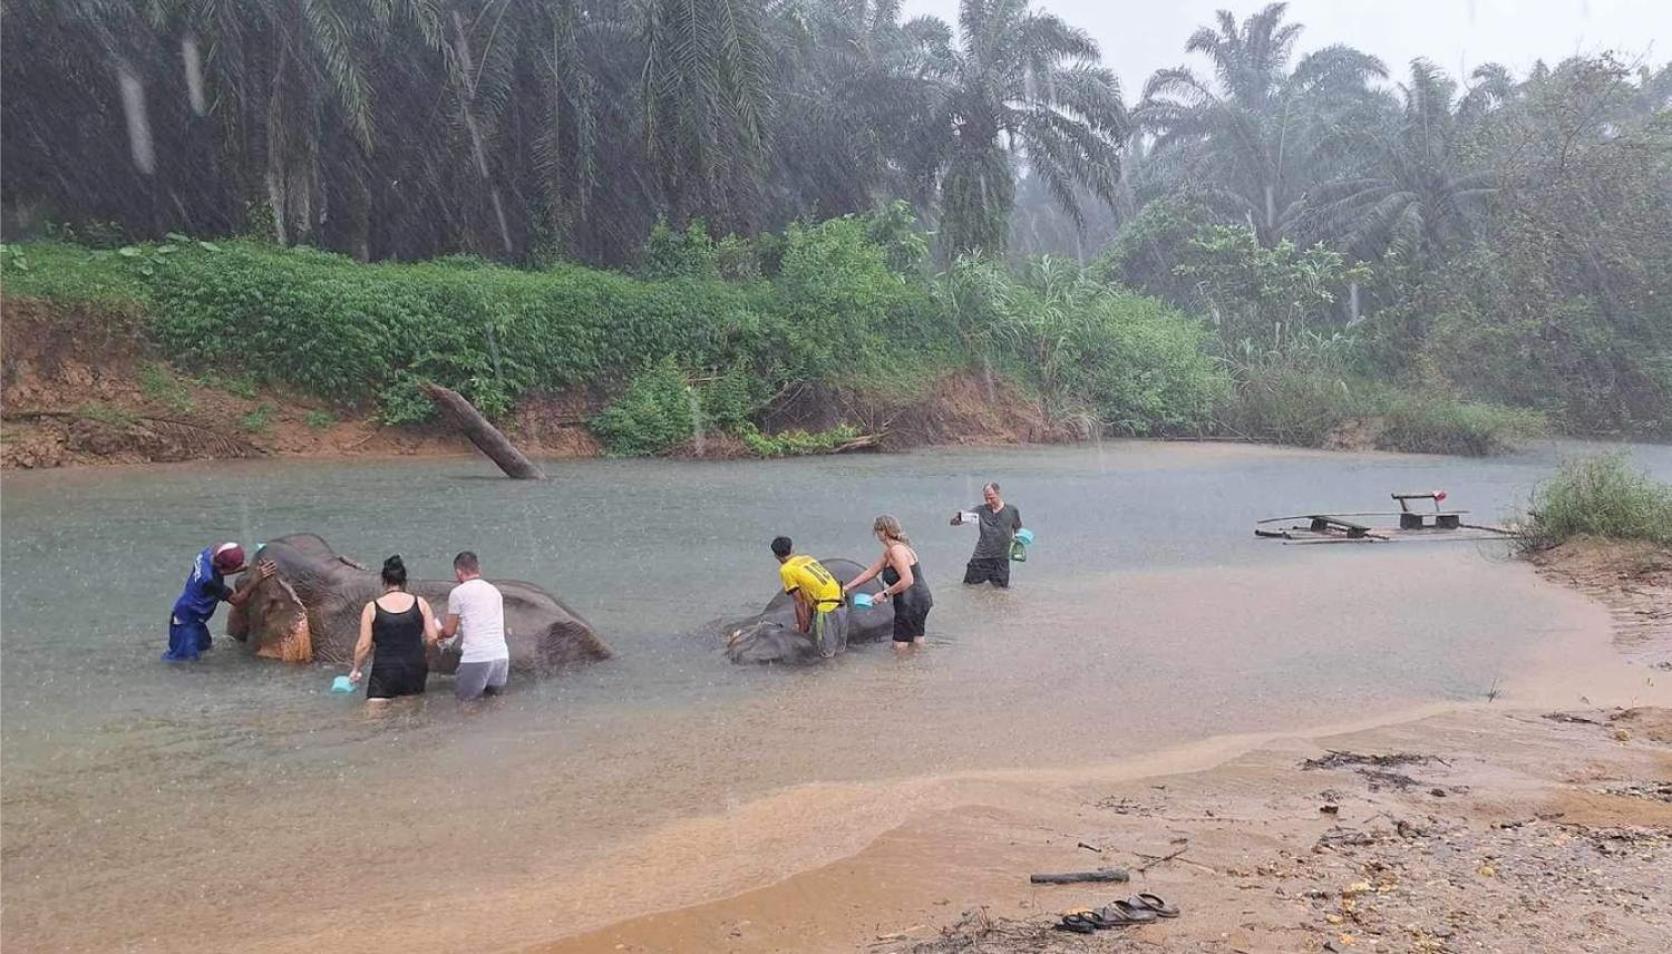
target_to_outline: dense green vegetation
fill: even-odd
[[[1581,535],[1621,540],[1641,540],[1672,547],[1672,486],[1656,481],[1642,471],[1634,469],[1626,457],[1618,454],[1584,458],[1566,462],[1558,474],[1538,489],[1523,528],[1523,543],[1532,548],[1548,547]]]
[[[898,391],[959,368],[1016,380],[1053,415],[1089,417],[1114,434],[1211,433],[1321,446],[1354,434],[1384,447],[1488,453],[1549,426],[1571,434],[1672,434],[1672,68],[1628,67],[1605,55],[1539,65],[1522,77],[1492,64],[1455,78],[1423,59],[1397,69],[1344,45],[1298,50],[1303,31],[1276,3],[1241,21],[1225,12],[1183,43],[1195,65],[1160,71],[1126,100],[1088,34],[1023,0],[967,0],[955,25],[927,17],[903,21],[896,0],[403,0],[399,2],[2,0],[1,58],[6,292],[143,308],[152,338],[186,367],[284,383],[403,423],[429,414],[414,384],[432,377],[498,414],[527,392],[587,388],[618,399],[594,424],[619,453],[665,452],[700,423],[746,437],[777,398],[798,383]]]
[[[654,235],[652,255],[665,277],[644,279],[565,263],[524,271],[460,256],[421,263],[362,264],[333,253],[245,240],[208,243],[183,238],[105,251],[50,243],[4,246],[4,255],[26,265],[6,272],[7,295],[141,309],[151,340],[178,365],[221,381],[285,386],[347,406],[375,407],[391,425],[423,420],[432,410],[416,385],[430,379],[457,388],[487,414],[500,416],[529,391],[601,390],[615,398],[591,427],[618,454],[653,454],[672,450],[702,430],[733,434],[764,457],[836,447],[858,435],[844,428],[802,436],[762,434],[755,425],[775,397],[796,383],[824,383],[849,392],[911,390],[945,372],[980,367],[1010,374],[1060,413],[1088,413],[1121,433],[1202,433],[1228,390],[1227,376],[1205,350],[1206,328],[1155,300],[1112,289],[1071,264],[1046,259],[1019,275],[982,259],[964,259],[939,278],[921,270],[922,236],[897,229],[899,209],[790,229],[763,242],[712,242],[700,231]],[[160,370],[148,367],[144,379],[160,396],[167,387]]]

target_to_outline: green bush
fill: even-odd
[[[1385,449],[1424,453],[1437,453],[1485,456],[1506,452],[1522,441],[1543,435],[1546,431],[1545,419],[1537,412],[1484,403],[1462,401],[1441,396],[1391,391],[1376,409],[1383,425],[1377,443]]]
[[[308,411],[303,422],[310,428],[316,430],[322,430],[330,428],[336,421],[336,416],[329,411],[317,409]]]
[[[85,303],[128,306],[147,302],[149,291],[145,277],[114,251],[52,242],[40,242],[24,245],[8,244],[0,247],[0,275],[5,295],[49,299],[62,304]]]
[[[937,283],[937,303],[968,348],[980,354],[993,353],[1038,393],[1050,411],[1061,415],[1089,411],[1113,431],[1140,435],[1204,430],[1229,379],[1205,351],[1206,327],[1153,299],[1130,294],[1093,279],[1084,268],[1066,260],[1046,257],[1028,262],[1019,278],[995,263],[966,257],[958,259]]]
[[[698,399],[680,368],[670,358],[634,378],[625,392],[590,422],[590,427],[613,456],[647,456],[663,453],[694,436],[696,421],[694,406]]]
[[[1320,447],[1347,422],[1363,413],[1364,405],[1354,390],[1354,383],[1341,376],[1326,374],[1308,368],[1270,363],[1241,374],[1216,413],[1217,422],[1224,431],[1243,438],[1308,447]]]
[[[1623,540],[1641,540],[1672,547],[1672,485],[1656,481],[1644,472],[1633,468],[1624,454],[1612,454],[1566,461],[1556,476],[1536,490],[1529,515],[1523,525],[1523,543],[1530,547],[1546,547],[1583,535]]]
[[[852,425],[842,424],[823,431],[816,432],[794,429],[771,435],[763,434],[752,425],[745,425],[737,434],[755,456],[770,458],[813,455],[829,453],[861,436],[859,430]]]
[[[189,389],[167,366],[157,362],[146,361],[140,364],[138,374],[141,391],[146,397],[163,402],[174,412],[184,414],[192,412],[195,408],[195,402]]]
[[[753,428],[751,420],[767,398],[758,378],[740,369],[694,380],[671,357],[635,376],[626,391],[590,422],[590,427],[613,456],[647,456],[663,453],[693,439],[699,429],[708,433],[742,433]]]
[[[1252,369],[1245,369],[1217,414],[1224,429],[1239,436],[1298,446],[1321,447],[1353,422],[1363,422],[1375,448],[1392,451],[1485,456],[1504,452],[1547,431],[1544,418],[1536,412],[1462,400],[1442,394],[1412,392],[1315,367],[1274,362]]]
[[[454,260],[415,264],[366,265],[317,251],[232,243],[218,253],[185,250],[153,266],[154,333],[166,350],[189,362],[211,367],[247,369],[258,378],[346,404],[378,403],[387,422],[402,423],[428,418],[432,410],[415,389],[420,379],[456,388],[488,415],[502,413],[530,389],[556,390],[598,382],[670,355],[699,368],[755,357],[776,329],[769,317],[773,299],[766,285],[682,280],[648,282],[571,265],[530,272]]]
[[[786,248],[774,286],[783,309],[783,326],[774,363],[781,365],[792,379],[827,380],[855,366],[872,366],[887,359],[883,352],[893,343],[917,341],[922,331],[917,322],[927,296],[889,268],[884,251],[867,237],[865,221],[848,216],[810,227],[792,226],[786,234]]]
[[[1133,435],[1196,433],[1209,428],[1213,410],[1230,388],[1230,377],[1204,351],[1209,333],[1200,322],[1187,318],[1155,299],[1124,293],[1110,293],[1099,297],[1087,310],[1086,320],[1076,328],[1070,340],[1076,354],[1063,386],[1084,399],[1107,428]]]
[[[264,433],[269,429],[275,409],[270,404],[262,403],[258,407],[244,415],[240,420],[240,427],[251,434]]]

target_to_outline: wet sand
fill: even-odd
[[[920,813],[845,859],[719,902],[645,917],[541,948],[549,954],[598,951],[767,951],[984,952],[1140,950],[1162,952],[1428,951],[1658,951],[1672,941],[1672,803],[1639,794],[1672,777],[1672,709],[1639,710],[1619,724],[1595,709],[1581,714],[1602,724],[1559,724],[1526,712],[1479,707],[1361,732],[1275,740],[1205,771],[1148,773],[1159,763],[1085,773],[1076,779],[966,781],[944,807]],[[1155,892],[1181,907],[1181,918],[1084,937],[1051,929],[1059,912],[1100,906],[1139,891]],[[1301,764],[1328,751],[1419,754],[1437,759],[1396,769],[1417,783],[1405,789],[1343,769],[1306,771]],[[1129,885],[1034,886],[1026,882],[1031,871],[1085,870],[1106,865],[1127,867]],[[1615,741],[1615,726],[1660,725],[1661,737]]]

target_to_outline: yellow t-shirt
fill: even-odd
[[[794,555],[780,565],[780,574],[785,592],[802,591],[818,611],[829,611],[835,609],[843,600],[842,586],[820,563],[810,556]]]

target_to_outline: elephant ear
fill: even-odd
[[[307,609],[291,584],[277,574],[256,584],[255,592],[246,604],[245,621],[247,635],[243,638],[254,643],[257,655],[286,662],[308,663],[314,658]]]

